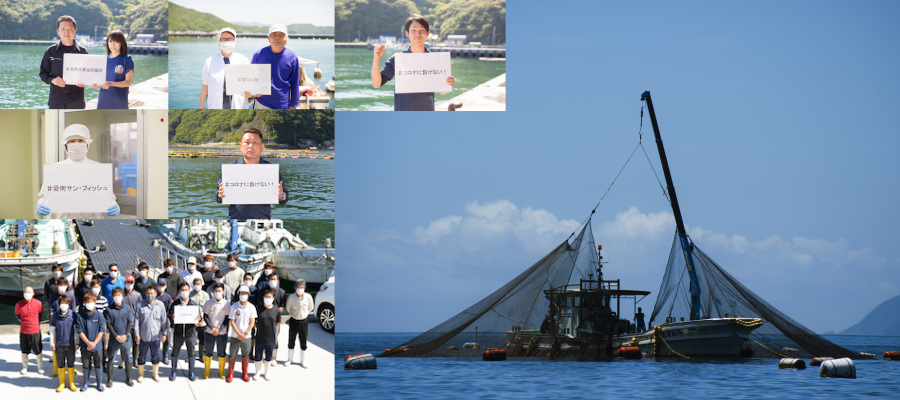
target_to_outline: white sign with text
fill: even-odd
[[[447,78],[451,76],[451,61],[449,52],[434,52],[430,53],[394,53],[395,63],[395,93],[449,92],[451,88],[446,82]]]
[[[222,182],[224,190],[223,204],[278,204],[279,164],[222,164]]]
[[[53,213],[105,213],[107,209],[115,203],[113,192],[113,173],[112,164],[55,164],[44,166],[43,174],[42,191],[44,195],[44,204],[48,206]]]
[[[96,55],[74,54],[66,53],[63,57],[63,74],[62,78],[67,85],[76,85],[81,84],[89,86],[95,83],[101,85],[107,81],[106,76],[107,57],[102,55]]]
[[[174,308],[174,324],[196,324],[199,320],[199,312],[200,308],[197,306],[190,306],[176,305]]]
[[[271,95],[271,64],[247,64],[233,65],[229,64],[224,67],[225,75],[226,95],[237,96],[242,95],[245,91],[254,94]]]

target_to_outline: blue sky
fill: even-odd
[[[336,166],[336,237],[340,247],[342,332],[424,331],[470,306],[517,275],[566,238],[587,217],[638,142],[642,91],[651,91],[686,226],[694,241],[710,256],[766,301],[817,332],[844,330],[883,301],[900,294],[900,212],[897,208],[900,136],[897,126],[900,86],[900,2],[679,2],[585,2],[567,7],[541,7],[513,2],[508,11],[507,112],[450,114],[338,112],[336,132],[340,156]],[[624,287],[654,292],[639,305],[652,310],[675,230],[674,218],[644,155],[639,150],[593,217],[596,241],[603,244],[607,278],[622,278]],[[663,179],[648,117],[644,117],[644,143],[653,165]]]
[[[228,22],[258,23],[267,24],[280,23],[287,25],[298,23],[307,23],[319,26],[334,26],[334,0],[307,0],[303,1],[251,2],[240,0],[177,0],[173,2],[184,7],[212,14]]]

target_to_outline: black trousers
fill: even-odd
[[[75,360],[75,345],[71,346],[56,346],[57,368],[74,368]]]
[[[101,358],[103,352],[95,347],[96,350],[92,351],[88,351],[83,348],[81,352],[81,355],[83,367],[83,371],[86,375],[91,368],[102,367],[103,363]]]
[[[20,333],[20,349],[22,354],[26,354],[33,353],[40,356],[42,353],[42,348],[43,350],[41,332],[33,334],[26,334]]]
[[[171,356],[172,356],[173,363],[177,358],[180,352],[182,345],[186,343],[187,354],[189,358],[194,358],[194,346],[197,340],[195,336],[182,337],[179,335],[173,333],[173,338],[172,342],[173,344]]]
[[[288,349],[294,349],[295,345],[295,339],[299,337],[301,350],[307,350],[308,323],[306,319],[300,320],[289,318],[289,332]]]

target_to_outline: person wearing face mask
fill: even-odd
[[[205,348],[204,367],[205,366],[203,378],[208,379],[210,372],[210,366],[214,349],[218,349],[218,359],[220,379],[225,379],[226,348],[226,344],[229,321],[228,316],[230,312],[231,306],[229,302],[224,296],[227,292],[222,283],[216,283],[211,287],[213,291],[213,297],[204,304],[203,308],[204,320],[206,324],[206,328],[204,333],[206,345]]]
[[[229,269],[225,272],[224,279],[224,283],[226,286],[226,292],[230,300],[231,297],[231,291],[237,288],[241,285],[245,270],[238,266],[238,262],[237,257],[233,254],[228,254],[227,259]]]
[[[189,257],[187,263],[187,269],[180,271],[180,275],[185,283],[192,285],[195,279],[199,278],[203,281],[202,273],[197,270],[197,261],[195,257]],[[177,297],[177,292],[176,294],[173,298]]]
[[[95,274],[95,270],[91,267],[87,267],[83,272],[82,280],[75,286],[74,290],[75,298],[77,302],[77,306],[81,306],[81,298],[86,294],[91,292],[91,283]]]
[[[279,286],[279,277],[273,273],[268,276],[268,284],[265,289],[259,292],[257,297],[258,299],[257,307],[260,307],[264,305],[265,297],[267,293],[271,293],[273,298],[274,306],[279,314],[284,311],[287,299],[286,292]],[[277,340],[273,343],[274,347],[274,355],[271,359],[267,359],[267,362],[271,362],[272,366],[275,366],[278,350],[278,345]],[[280,323],[274,326],[276,340],[280,330]],[[257,358],[260,355],[256,352]]]
[[[159,292],[165,291],[173,299],[178,296],[178,287],[186,281],[182,278],[181,274],[175,271],[175,262],[170,257],[163,261],[164,272],[160,274],[158,278],[163,278],[167,281],[167,286],[165,290],[160,289]]]
[[[160,359],[160,342],[165,339],[168,324],[167,311],[162,303],[156,300],[157,290],[153,287],[149,287],[146,292],[145,299],[140,301],[135,312],[135,324],[134,329],[136,333],[135,340],[139,343],[140,351],[138,361],[139,368],[138,383],[142,383],[148,352],[151,357],[153,380],[159,382],[158,372]]]
[[[306,368],[305,361],[305,352],[307,348],[308,325],[307,320],[309,314],[313,313],[314,307],[314,301],[311,295],[305,292],[305,281],[302,279],[297,279],[294,284],[295,292],[288,297],[286,309],[290,316],[288,323],[289,327],[288,354],[288,358],[283,366],[289,366],[293,364],[294,349],[296,340],[299,339],[300,343],[300,360],[299,364],[302,368]]]
[[[197,303],[189,298],[191,290],[190,286],[185,283],[179,289],[179,298],[172,303],[168,310],[168,316],[169,320],[174,322],[176,307],[197,307],[197,320],[191,323],[175,324],[172,325],[172,356],[173,363],[169,380],[172,381],[176,380],[178,355],[183,344],[187,350],[188,359],[189,379],[192,381],[196,380],[194,369],[194,346],[197,342],[195,335],[195,327],[201,326],[202,318],[202,314]]]
[[[135,285],[134,289],[140,293],[145,293],[147,288],[151,286],[155,287],[156,283],[149,275],[149,265],[145,262],[140,262],[135,273]]]
[[[207,290],[209,286],[216,282],[214,280],[215,275],[218,270],[215,259],[212,255],[206,255],[204,258],[203,270],[201,272],[203,279],[203,289]]]
[[[105,297],[109,298],[113,289],[117,287],[123,289],[125,288],[126,278],[119,274],[119,269],[116,263],[112,263],[108,265],[109,275],[101,281],[101,294]]]
[[[269,277],[275,274],[275,265],[271,262],[266,262],[264,265],[263,274],[257,282],[256,287],[260,294],[264,290],[269,287],[268,282]]]
[[[252,379],[257,380],[260,375],[266,380],[270,380],[268,372],[270,363],[274,366],[275,360],[274,352],[277,344],[278,326],[280,326],[280,321],[281,313],[275,304],[274,291],[270,290],[263,293],[261,304],[257,306],[257,329],[255,351],[255,373]]]
[[[172,304],[173,304],[174,300],[167,292],[167,281],[164,277],[157,280],[157,300],[163,303],[168,311]],[[168,352],[170,345],[171,334],[170,330],[167,330],[166,338],[163,340],[161,349],[162,353],[162,363],[165,365],[169,365],[169,356]],[[169,320],[167,325],[171,327],[173,321]]]
[[[213,284],[209,285],[207,288],[207,292],[211,299],[214,295],[214,291],[216,284],[220,285],[224,287],[224,299],[230,302],[232,298],[232,287],[225,282],[225,279],[221,270],[216,271]],[[237,280],[240,282],[240,279]]]
[[[125,369],[125,383],[129,386],[133,386],[132,377],[133,361],[131,356],[132,338],[132,331],[134,324],[134,313],[128,306],[124,304],[124,290],[121,288],[115,288],[112,292],[112,297],[113,301],[106,310],[104,314],[106,320],[109,337],[108,351],[108,355],[105,359],[107,371],[112,371],[117,352],[121,354],[122,359]],[[107,372],[107,386],[112,387],[112,374]]]
[[[59,143],[64,146],[67,156],[65,160],[57,162],[54,165],[98,164],[98,162],[88,159],[86,155],[92,142],[89,129],[85,125],[77,124],[72,124],[64,129],[62,141]],[[52,213],[52,211],[45,203],[46,194],[43,187],[38,195],[36,213],[40,216],[48,216],[52,219],[101,219],[107,216],[112,217],[117,216],[120,211],[115,195],[111,194],[111,200],[112,205],[107,209],[105,215],[101,213],[86,213],[70,214]],[[110,188],[114,183],[110,180]]]
[[[101,360],[102,350],[102,341],[106,331],[106,323],[104,315],[95,309],[96,296],[90,293],[83,298],[82,307],[78,313],[75,320],[75,332],[80,339],[81,357],[83,366],[84,382],[80,391],[87,391],[90,380],[89,378],[92,367],[96,370],[97,387],[99,391],[105,391],[103,376],[103,361]]]
[[[209,294],[203,289],[203,280],[195,278],[189,295],[190,300],[194,301],[197,305],[205,304],[210,298]],[[204,353],[205,339],[205,335],[198,335],[198,347],[200,351],[197,355],[197,359],[202,362],[202,357]],[[199,327],[206,327],[205,322],[201,321]]]
[[[66,296],[59,299],[58,306],[58,311],[51,315],[49,328],[51,349],[54,355],[54,359],[58,360],[59,364],[56,375],[58,375],[60,384],[56,391],[61,393],[65,388],[65,380],[67,370],[68,372],[68,384],[71,391],[78,390],[74,383],[75,371],[75,329],[74,325],[75,319],[75,312],[70,298]]]
[[[248,109],[249,105],[246,97],[239,95],[227,95],[225,83],[225,65],[230,65],[250,64],[249,60],[244,56],[234,51],[236,46],[236,32],[232,29],[227,27],[220,30],[218,37],[218,52],[206,60],[201,73],[202,84],[200,98],[199,109],[204,109],[204,101],[208,109]]]
[[[60,297],[68,297],[72,300],[72,304],[76,303],[74,296],[74,292],[72,291],[67,278],[61,276],[57,281],[56,287],[58,291],[50,294],[48,302],[48,307],[51,314],[55,312],[58,308],[58,301]]]
[[[33,288],[29,286],[23,290],[23,299],[16,303],[15,308],[15,315],[20,323],[20,333],[19,337],[21,354],[22,366],[21,375],[26,374],[28,369],[28,359],[29,353],[33,352],[37,357],[37,371],[39,375],[43,375],[42,358],[42,339],[40,331],[40,322],[43,311],[43,305],[40,301],[33,298],[34,294]]]
[[[247,287],[249,291],[249,300],[252,304],[256,304],[256,295],[259,291],[258,287],[253,285],[254,279],[252,273],[245,273],[243,279],[242,284],[234,291],[232,299],[234,303],[238,299],[240,288],[243,287]],[[268,282],[264,279],[260,279],[261,282]]]
[[[105,312],[108,306],[108,299],[101,294],[101,289],[100,280],[94,279],[90,285],[90,293],[96,297],[95,310],[105,315]],[[103,372],[109,378],[106,361],[109,337],[108,334],[103,337],[102,343],[101,356]]]
[[[130,275],[125,278],[123,303],[136,315],[136,311],[139,303],[143,300],[143,294],[135,290],[134,289],[134,277]],[[132,355],[133,365],[136,369],[137,365],[138,351],[139,344],[136,340],[132,342]],[[132,332],[133,337],[137,337],[136,332]]]
[[[229,315],[230,325],[229,367],[226,382],[232,382],[233,380],[236,357],[239,350],[242,358],[242,378],[245,382],[249,382],[248,370],[251,346],[251,332],[255,326],[255,322],[257,318],[257,311],[253,304],[249,302],[249,288],[243,285],[239,290],[239,301],[232,304]]]
[[[63,276],[63,269],[61,265],[56,263],[51,267],[52,275],[46,282],[45,280],[43,296],[44,294],[44,301],[50,304],[49,300],[52,293],[57,293],[57,280]],[[69,290],[74,290],[70,288]]]

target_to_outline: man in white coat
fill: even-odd
[[[67,156],[65,160],[54,163],[58,165],[99,164],[98,162],[91,160],[86,157],[89,147],[92,142],[88,128],[80,124],[74,124],[64,128],[62,141],[59,143],[64,145]],[[40,216],[46,216],[50,215],[52,219],[81,219],[104,218],[103,213],[68,214],[52,213],[52,211],[45,203],[46,194],[42,188],[38,195],[38,200],[36,209],[36,213]],[[106,216],[114,217],[118,215],[120,211],[119,207],[116,203],[116,198],[113,193],[112,198],[113,205],[108,208],[106,212]]]
[[[207,59],[204,65],[201,76],[202,82],[199,109],[204,109],[204,101],[208,109],[249,109],[248,99],[240,95],[227,95],[225,88],[225,65],[251,64],[249,60],[244,56],[234,51],[236,43],[236,32],[230,28],[223,28],[218,35],[219,52]]]

